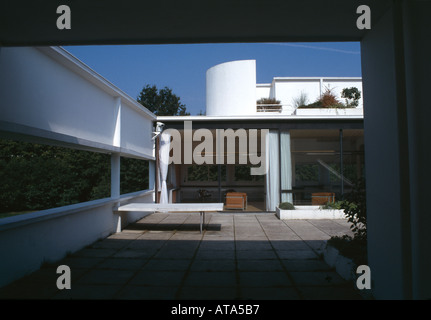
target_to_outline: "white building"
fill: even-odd
[[[221,151],[222,163],[180,163],[171,165],[169,174],[170,202],[198,202],[197,193],[198,189],[206,189],[213,201],[224,202],[226,192],[233,189],[247,195],[248,210],[273,211],[280,202],[287,201],[299,204],[311,204],[313,191],[331,191],[339,198],[349,186],[339,175],[342,165],[350,166],[350,176],[362,176],[363,152],[362,115],[326,115],[302,116],[292,112],[257,112],[256,99],[267,94],[286,102],[276,78],[269,90],[263,93],[255,78],[255,61],[231,62],[213,67],[207,73],[207,116],[157,117],[118,88],[60,47],[2,48],[0,58],[1,120],[0,131],[2,137],[111,154],[111,197],[0,219],[0,242],[8,245],[0,247],[0,256],[5,257],[0,266],[0,286],[38,268],[43,260],[54,261],[63,257],[66,252],[72,252],[114,232],[126,224],[142,217],[143,213],[113,214],[113,206],[130,202],[154,202],[159,190],[157,155],[154,151],[153,133],[157,122],[163,122],[166,129],[177,129],[183,136],[185,123],[193,125],[193,134],[205,129],[211,134],[212,149],[204,152],[214,161],[219,130],[233,129],[225,139],[235,138],[237,130],[244,130],[245,145],[236,140],[232,155],[227,143]],[[149,189],[126,195],[120,195],[120,157],[138,158],[150,163],[150,178]],[[244,163],[237,160],[246,153],[251,154],[250,149],[239,149],[249,144],[253,137],[256,142],[256,155],[265,174],[251,175],[250,168],[257,165],[249,159]],[[311,78],[310,83],[317,85],[321,83]],[[234,154],[233,162],[225,161]],[[195,139],[193,148],[200,144]],[[79,237],[74,236],[79,229]]]
[[[227,2],[211,8],[170,1],[159,5],[146,19],[130,19],[130,15],[118,15],[119,9],[130,10],[124,2],[105,8],[115,17],[110,28],[101,28],[91,9],[79,15],[87,28],[74,28],[66,33],[47,27],[47,19],[22,10],[6,11],[2,16],[7,27],[1,30],[2,46],[24,46],[63,44],[179,43],[231,41],[360,41],[364,99],[364,117],[346,115],[313,117],[297,115],[236,116],[225,117],[217,115],[191,118],[196,127],[268,128],[292,131],[300,127],[338,130],[364,130],[366,149],[368,259],[371,270],[373,294],[378,299],[429,299],[431,295],[430,221],[428,193],[431,177],[429,145],[429,124],[430,114],[428,89],[430,64],[430,48],[425,45],[430,37],[428,14],[431,10],[429,2],[417,0],[385,1],[371,1],[372,29],[357,28],[356,4],[341,0],[333,6],[314,0],[310,2],[275,1],[274,6],[236,6],[226,11]],[[116,230],[117,224],[140,217],[132,215],[121,217],[112,213],[112,206],[119,201],[152,201],[154,189],[122,197],[118,196],[119,175],[117,158],[120,154],[148,159],[154,172],[154,159],[149,140],[134,140],[129,129],[137,130],[150,138],[153,123],[158,120],[117,88],[80,62],[60,50],[24,48],[22,52],[29,60],[23,59],[12,49],[2,47],[0,51],[1,115],[0,131],[2,135],[22,138],[112,154],[113,172],[111,198],[49,210],[0,221],[1,258],[0,286],[38,268],[43,261],[58,259]],[[78,100],[76,88],[82,88],[90,98],[89,103],[84,99],[74,105],[93,117],[70,113],[61,106]],[[41,66],[53,76],[40,78],[38,73],[31,73],[29,66]],[[51,12],[49,4],[38,3],[38,12]],[[148,3],[141,3],[134,12],[146,11]],[[178,125],[174,119],[162,119],[172,127]],[[22,27],[22,13],[31,28]],[[134,124],[129,128],[123,124],[128,117]],[[99,110],[108,111],[101,120]],[[56,104],[59,108],[53,108],[47,102]],[[60,84],[70,84],[68,90]],[[15,84],[15,94],[9,89]],[[162,19],[166,24],[160,28]],[[277,6],[284,10],[273,10]]]
[[[306,99],[306,103],[310,104],[318,100],[327,90],[331,91],[340,102],[345,102],[341,94],[344,88],[356,87],[362,94],[362,79],[358,77],[274,77],[271,83],[260,84],[256,82],[256,60],[242,60],[228,62],[217,65],[208,70],[206,76],[207,85],[206,100],[206,116],[229,116],[240,115],[244,116],[261,115],[261,112],[276,112],[285,115],[356,115],[363,116],[363,99],[361,95],[356,108],[339,109],[331,108],[321,109],[313,108],[313,110],[296,108],[295,102],[302,94]],[[256,101],[262,98],[272,98],[280,101],[280,108],[257,108]]]
[[[318,0],[305,1],[283,0],[245,4],[229,0],[198,2],[166,0],[162,2],[135,2],[132,9],[127,0],[104,6],[100,17],[111,18],[102,28],[100,19],[95,18],[95,8],[82,6],[73,9],[72,28],[68,30],[57,30],[51,1],[26,3],[27,10],[21,10],[22,2],[8,3],[0,13],[4,28],[0,29],[1,57],[7,46],[35,46],[91,44],[150,44],[240,42],[297,42],[360,41],[364,104],[364,129],[367,190],[368,258],[372,274],[373,293],[377,299],[431,299],[431,257],[429,247],[431,242],[429,204],[431,173],[429,145],[430,138],[429,77],[431,66],[429,41],[431,34],[429,21],[430,1],[416,0],[369,0],[365,4],[368,8],[368,18],[364,17],[363,1],[332,0],[331,4]],[[85,142],[70,129],[69,145],[80,146]],[[1,126],[7,131],[22,132],[22,125]],[[52,126],[44,126],[57,133],[60,126],[51,118]],[[43,132],[28,126],[34,136]],[[312,123],[322,125],[321,119]],[[142,19],[142,12],[150,13]],[[105,218],[110,208],[105,208]],[[5,101],[2,90],[1,101]]]
[[[311,205],[314,197],[318,197],[322,193],[332,193],[337,200],[341,200],[346,192],[351,189],[355,180],[362,178],[364,173],[363,106],[361,98],[357,108],[295,108],[293,104],[296,97],[302,93],[309,97],[309,102],[315,102],[325,91],[329,87],[340,101],[342,88],[355,87],[362,91],[362,83],[360,78],[275,78],[271,84],[256,84],[256,60],[241,60],[219,64],[209,69],[206,74],[206,116],[157,117],[168,128],[180,130],[184,136],[184,122],[191,122],[194,131],[210,129],[209,135],[214,137],[209,150],[205,150],[206,154],[216,154],[218,140],[217,131],[234,130],[229,138],[235,139],[234,133],[244,130],[243,139],[237,138],[235,142],[236,163],[228,163],[226,159],[228,152],[225,145],[223,160],[217,163],[211,156],[208,162],[196,164],[175,164],[170,171],[177,173],[171,180],[171,188],[176,191],[176,196],[171,201],[189,202],[198,201],[198,190],[204,190],[209,193],[208,197],[214,201],[226,201],[225,195],[229,190],[245,194],[250,204],[249,210],[274,211],[280,202],[290,202],[299,205]],[[253,167],[252,163],[239,163],[239,156],[247,150],[240,150],[240,146],[250,144],[252,130],[260,130],[259,135],[268,130],[265,155],[269,169],[264,176],[252,176],[244,172]],[[256,101],[262,98],[274,98],[280,101],[280,105],[275,108],[269,105],[266,111]],[[193,148],[199,145],[198,139],[194,139]]]

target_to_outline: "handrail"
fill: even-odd
[[[105,198],[94,200],[58,207],[36,211],[15,216],[7,217],[0,219],[0,231],[2,231],[18,227],[25,225],[39,222],[81,212],[112,204],[113,205],[127,201],[133,200],[135,198],[141,197],[154,192],[154,190],[148,189],[122,195],[118,198]]]
[[[282,113],[284,109],[290,109],[290,114],[294,114],[295,109],[292,105],[286,104],[257,104],[256,107],[256,111],[259,112],[277,112]]]
[[[257,112],[281,112],[283,108],[283,105],[279,104],[257,104],[256,107]]]

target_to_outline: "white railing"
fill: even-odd
[[[297,108],[291,105],[275,104],[256,104],[256,113],[264,113],[279,114],[297,116],[363,116],[363,108],[359,107],[353,108]]]
[[[281,113],[283,109],[283,106],[279,104],[257,104],[256,109],[257,112],[277,112]]]
[[[294,115],[295,113],[296,108],[291,105],[285,104],[258,104],[257,103],[256,108],[257,113],[282,113],[288,115]]]

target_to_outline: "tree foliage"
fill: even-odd
[[[148,161],[130,158],[121,158],[120,188],[120,193],[124,194],[141,190],[148,189],[149,183],[149,165]]]
[[[346,103],[342,103],[333,92],[331,88],[326,88],[325,92],[314,102],[310,104],[305,105],[305,104],[296,105],[297,108],[353,108],[357,107],[359,103],[358,100],[360,99],[361,95],[360,91],[355,87],[345,88],[342,90],[341,97],[345,99]]]
[[[350,88],[344,88],[342,91],[342,97],[345,98],[346,102],[346,106],[349,106],[354,107],[358,106],[359,102],[358,102],[361,97],[361,93],[356,87],[352,87]]]
[[[166,87],[159,89],[155,86],[146,85],[141,91],[138,96],[137,101],[148,109],[156,115],[159,116],[172,116],[177,115],[181,116],[191,114],[186,111],[186,106],[180,102],[180,98],[172,92],[172,89]]]
[[[109,155],[43,145],[5,140],[0,140],[0,178],[2,182],[0,186],[0,212],[13,212],[41,210],[110,196],[110,162]]]
[[[0,178],[2,182],[0,186],[0,213],[23,212],[41,210],[110,197],[110,155],[86,151],[0,139]],[[121,158],[121,184],[120,188],[121,194],[142,190],[148,188],[148,161],[125,158]]]

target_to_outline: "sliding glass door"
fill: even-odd
[[[363,176],[364,166],[364,159],[363,130],[291,130],[291,162],[285,162],[292,167],[292,179],[293,201],[295,205],[319,205],[328,200],[334,201],[343,199],[344,194],[350,191],[356,181]]]

